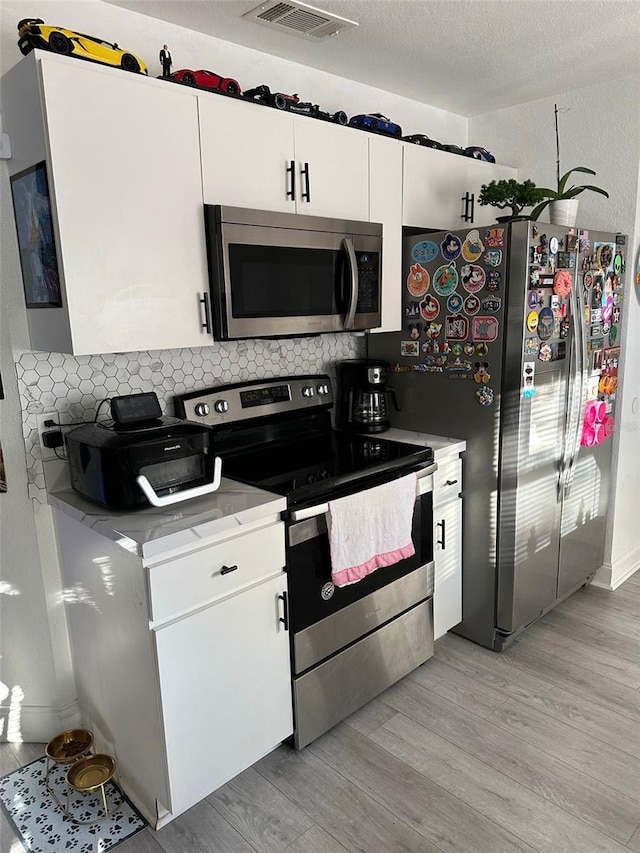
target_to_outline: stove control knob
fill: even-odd
[[[210,408],[206,403],[197,403],[194,410],[196,415],[199,417],[205,417],[209,414]]]
[[[229,409],[229,405],[227,401],[223,399],[217,400],[214,404],[214,408],[217,414],[222,414],[227,413]]]
[[[302,388],[302,395],[307,398],[311,398],[314,396],[315,392],[313,387],[309,386],[306,386]]]
[[[321,384],[317,386],[317,392],[319,396],[324,396],[328,394],[329,392],[329,388],[327,384]]]

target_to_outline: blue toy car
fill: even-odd
[[[483,148],[478,146],[470,146],[465,149],[466,154],[471,157],[477,159],[492,163],[495,163],[495,158],[490,152]]]
[[[349,126],[390,135],[397,137],[402,137],[402,128],[397,124],[393,122],[382,114],[372,113],[374,114],[364,114],[353,116],[349,122]]]

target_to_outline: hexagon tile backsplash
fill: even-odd
[[[362,356],[365,350],[363,337],[343,333],[309,338],[262,340],[222,343],[202,348],[135,352],[89,356],[70,356],[58,353],[26,352],[18,357],[16,368],[22,409],[29,496],[43,504],[47,501],[37,428],[37,415],[49,411],[55,412],[63,425],[94,419],[100,401],[106,398],[155,390],[165,414],[173,414],[173,395],[217,385],[279,376],[329,373],[335,385],[335,361]],[[108,416],[108,409],[102,408],[101,417]]]

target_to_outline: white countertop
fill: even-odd
[[[200,543],[204,540],[224,534],[245,524],[278,515],[286,509],[286,498],[281,496],[223,478],[219,490],[209,495],[162,508],[149,507],[128,512],[113,510],[87,500],[70,488],[49,493],[49,504],[101,534],[130,552],[144,558],[155,558],[172,550]]]
[[[466,441],[458,438],[440,436],[407,430],[394,428],[388,430],[379,434],[381,438],[385,438],[391,440],[431,447],[434,452],[434,457],[436,462],[441,461],[446,457],[454,455],[458,455],[465,451],[466,447]]]

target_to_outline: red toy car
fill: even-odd
[[[194,70],[182,69],[169,75],[168,79],[188,85],[221,91],[227,94],[234,95],[241,95],[241,87],[236,79],[224,77],[208,70]]]

